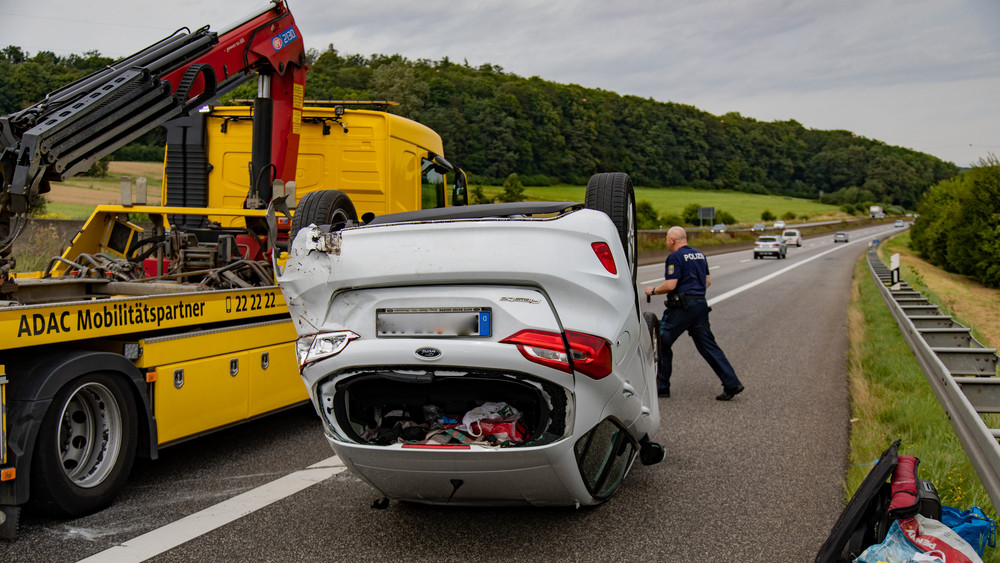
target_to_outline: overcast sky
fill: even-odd
[[[734,112],[762,121],[794,119],[809,128],[849,130],[866,137],[928,153],[964,167],[1000,149],[1000,0],[446,0],[351,2],[328,0],[290,0],[290,5],[307,47],[323,51],[331,44],[342,54],[400,54],[408,58],[498,65],[509,73],[690,105],[717,115]],[[184,26],[221,30],[268,3],[264,0],[29,0],[0,0],[0,46],[16,45],[33,54],[43,49],[64,55],[94,50],[111,57],[127,56]]]

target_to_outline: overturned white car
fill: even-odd
[[[309,216],[298,217],[299,230],[279,282],[300,336],[297,347],[302,374],[332,447],[350,469],[388,498],[427,503],[478,504],[586,505],[602,503],[617,490],[637,457],[647,464],[661,461],[664,450],[649,438],[658,429],[656,317],[641,315],[635,283],[636,233],[634,196],[631,181],[624,173],[595,174],[588,185],[586,204],[545,202],[479,205],[426,210],[371,218],[364,224],[308,225]],[[325,204],[314,222],[353,217],[353,209],[338,212]]]

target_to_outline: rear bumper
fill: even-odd
[[[470,446],[466,449],[431,449],[407,448],[400,444],[384,447],[341,442],[327,436],[332,448],[352,471],[388,498],[431,504],[449,504],[458,506],[491,505],[565,506],[595,504],[596,500],[586,490],[574,456],[572,440],[567,439],[541,447],[504,449]]]

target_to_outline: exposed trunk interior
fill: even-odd
[[[488,426],[473,425],[471,430],[460,430],[470,441],[480,434],[491,445],[510,447],[536,446],[552,442],[566,434],[566,389],[550,382],[502,372],[476,371],[415,370],[411,367],[367,371],[339,381],[336,386],[335,415],[340,426],[351,439],[363,444],[424,443],[435,433],[457,434],[452,430],[462,423],[464,416],[478,407],[501,403],[509,406],[507,419],[516,418],[518,439],[504,440],[490,437]],[[440,436],[437,443],[461,444],[461,435],[449,441]],[[481,439],[470,443],[483,443]],[[498,420],[500,415],[489,418]]]

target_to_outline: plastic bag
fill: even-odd
[[[874,563],[879,562],[904,563],[914,561],[939,561],[943,563],[983,563],[973,547],[956,533],[940,522],[917,514],[913,517],[901,519],[893,522],[885,540],[880,544],[869,546],[855,561],[862,563]]]
[[[481,431],[475,423],[477,423],[482,420],[487,420],[499,422],[514,422],[520,419],[521,414],[518,410],[504,402],[486,402],[467,412],[462,419],[462,424],[457,427],[457,429],[475,436],[481,435]]]
[[[517,422],[493,421],[484,419],[472,424],[478,427],[481,436],[489,438],[498,443],[509,442],[513,444],[518,444],[524,440],[524,435],[523,430]]]
[[[942,506],[942,523],[951,528],[970,544],[976,551],[978,555],[982,556],[987,546],[996,548],[996,531],[995,524],[979,507],[974,506],[965,511],[949,506]]]

